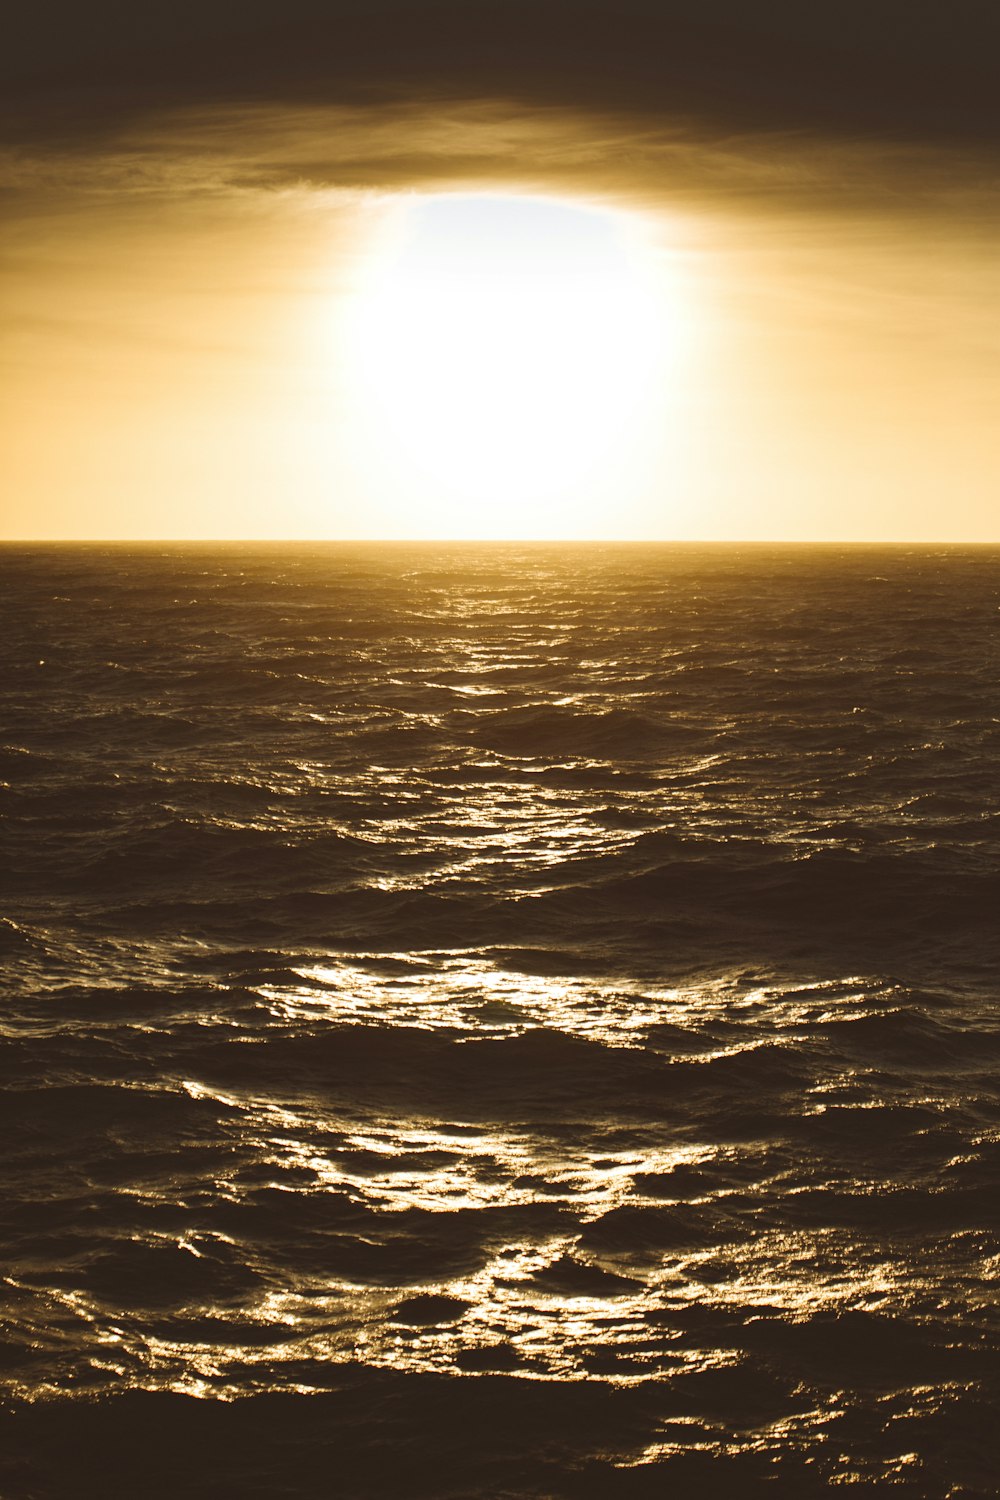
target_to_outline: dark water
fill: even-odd
[[[967,1497],[998,1493],[1000,1062],[1000,554],[996,550],[425,547],[19,548],[3,550],[4,1197],[3,1495],[551,1497],[807,1494],[845,1485],[879,1494]]]

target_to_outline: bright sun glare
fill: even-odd
[[[403,516],[413,506],[411,534],[476,537],[586,536],[614,507],[615,487],[629,481],[656,425],[655,403],[670,345],[651,254],[630,216],[550,199],[459,194],[409,200],[396,214],[355,302],[352,331],[352,368],[368,458],[379,488],[390,491]]]

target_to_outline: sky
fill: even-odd
[[[1000,13],[992,0],[529,0],[328,0],[175,0],[171,5],[42,0],[15,6],[0,74],[0,183],[3,187],[0,532],[5,538],[468,537],[1000,541],[1000,245],[1000,95],[995,79]]]

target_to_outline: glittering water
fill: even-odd
[[[4,1254],[7,1496],[99,1494],[523,1496],[805,1493],[842,1483],[905,1495],[996,1494],[1000,1139],[996,1005],[1000,933],[1000,553],[973,549],[399,546],[5,549],[0,557],[5,603],[0,771],[4,787]]]

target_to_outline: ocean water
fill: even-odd
[[[1000,1090],[1000,550],[975,548],[372,545],[7,547],[2,550],[3,1092],[1,1495],[7,1500],[71,1496],[626,1497],[864,1492],[933,1497],[995,1496],[1000,1472]]]

